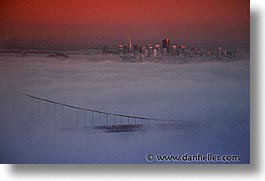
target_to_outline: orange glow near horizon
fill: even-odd
[[[101,45],[107,43],[118,43],[122,41],[126,42],[131,35],[133,41],[144,42],[159,41],[165,37],[179,41],[186,41],[195,42],[206,41],[213,42],[217,41],[240,42],[249,42],[249,0],[149,0],[135,0],[131,1],[115,0],[99,0],[95,1],[89,0],[47,0],[43,1],[39,0],[5,0],[0,2],[0,32],[2,41],[14,40],[33,41],[58,42],[65,44],[76,44]]]

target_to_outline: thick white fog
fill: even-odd
[[[186,153],[193,154],[198,153],[233,154],[241,156],[241,163],[250,163],[249,147],[250,143],[249,132],[250,107],[249,94],[250,79],[249,75],[249,60],[243,60],[225,63],[219,62],[191,63],[182,65],[145,62],[137,63],[124,63],[117,61],[115,56],[91,55],[74,55],[64,59],[59,59],[45,55],[31,55],[23,57],[17,54],[1,54],[0,59],[0,147],[0,163],[148,163],[145,159],[145,154],[182,154]],[[68,104],[115,113],[176,120],[182,120],[183,126],[169,129],[152,128],[129,132],[109,132],[88,128],[82,128],[62,129],[63,118],[69,122],[75,119],[74,114],[68,113],[63,117],[58,106],[56,119],[53,114],[54,109],[50,106],[41,103],[40,109],[36,114],[36,103],[30,101],[23,93],[29,94]],[[159,163],[155,161],[151,163]]]

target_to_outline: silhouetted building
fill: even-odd
[[[117,50],[118,54],[122,54],[123,52],[123,44],[119,44],[117,47]]]
[[[227,56],[234,57],[232,58],[237,58],[239,54],[239,51],[237,50],[227,50]]]
[[[141,45],[138,49],[139,54],[140,53],[143,53],[143,47]]]
[[[152,56],[153,54],[153,48],[151,44],[149,44],[148,46],[147,44],[148,52],[148,57]]]
[[[128,54],[128,50],[129,51],[127,46],[123,46],[123,54]]]
[[[162,53],[163,57],[166,57],[167,55],[167,48],[162,48]]]
[[[147,47],[143,47],[143,49],[144,57],[148,57],[148,48]]]
[[[138,53],[139,49],[138,45],[136,44],[133,45],[133,51],[132,49],[133,53],[134,54]]]
[[[171,55],[175,56],[176,55],[178,54],[177,50],[177,46],[175,45],[173,45],[172,48]]]
[[[162,49],[166,48],[168,50],[165,52],[170,53],[170,41],[167,37],[166,39],[162,40]]]
[[[216,57],[219,58],[222,56],[222,48],[221,47],[217,47]]]
[[[151,56],[155,57],[159,56],[157,54],[157,49],[155,47],[153,50],[153,55]]]
[[[157,43],[154,47],[155,50],[156,48],[157,52],[157,56],[160,56],[161,52],[160,45],[158,44]]]
[[[179,46],[179,52],[183,54],[187,52],[185,50],[188,48],[186,47],[188,46],[183,45]]]
[[[107,46],[103,46],[102,51],[103,54],[105,54],[109,53],[108,47]]]

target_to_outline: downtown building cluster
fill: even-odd
[[[223,47],[209,47],[205,48],[199,47],[191,47],[191,46],[171,44],[170,39],[166,38],[161,41],[161,44],[156,44],[152,45],[152,44],[143,45],[133,44],[133,43],[130,37],[127,44],[119,44],[115,47],[103,46],[102,51],[103,54],[112,54],[119,55],[122,61],[145,61],[152,60],[150,61],[163,60],[172,60],[181,58],[198,57],[209,60],[216,59],[228,60],[229,61],[236,60],[239,56],[239,49],[227,49]]]

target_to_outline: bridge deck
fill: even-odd
[[[99,129],[106,130],[110,132],[119,132],[130,131],[134,131],[142,128],[143,126],[143,124],[125,124],[121,125],[106,125],[98,126],[94,126],[95,129]]]

